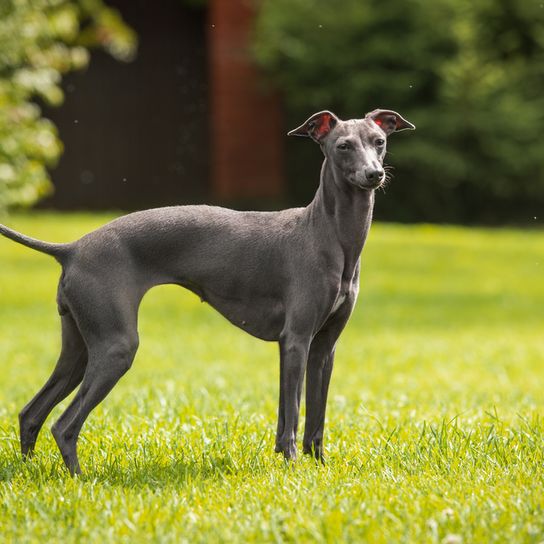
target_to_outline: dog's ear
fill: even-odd
[[[375,109],[365,115],[365,118],[371,119],[375,123],[388,135],[392,133],[408,129],[412,130],[416,128],[414,125],[405,119],[397,112],[390,110]]]
[[[292,136],[309,137],[318,143],[319,143],[329,134],[339,121],[338,117],[333,113],[329,111],[321,111],[311,116],[307,121],[297,128],[289,132],[288,135]]]

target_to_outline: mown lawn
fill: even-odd
[[[141,346],[134,367],[89,418],[78,443],[84,476],[71,480],[64,469],[48,428],[68,402],[57,407],[41,433],[34,459],[24,464],[18,451],[17,413],[49,376],[60,347],[55,295],[59,267],[52,259],[2,239],[0,243],[0,345],[2,381],[0,389],[0,534],[4,542],[139,542],[400,542],[479,543],[543,542],[544,531],[544,232],[375,224],[363,256],[361,295],[355,312],[339,344],[331,388],[326,436],[327,466],[319,467],[304,457],[291,469],[273,452],[278,382],[277,348],[240,332],[191,294],[175,287],[156,288],[145,298],[140,315]],[[31,235],[54,241],[70,240],[107,221],[112,216],[36,214],[10,217],[9,224]]]

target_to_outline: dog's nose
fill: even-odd
[[[367,169],[365,173],[367,181],[374,183],[380,181],[384,175],[384,170],[382,169]]]

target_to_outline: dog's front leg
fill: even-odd
[[[298,427],[299,412],[302,387],[308,354],[309,340],[308,338],[287,334],[280,339],[280,395],[278,415],[278,425],[276,439],[276,452],[282,452],[287,460],[296,460],[296,438]]]
[[[303,441],[303,452],[314,456],[318,460],[324,463],[323,452],[323,439],[327,398],[333,366],[336,343],[348,320],[354,305],[357,291],[353,290],[337,312],[315,336],[310,346],[306,375],[306,420]]]
[[[313,455],[317,461],[324,462],[323,451],[323,438],[327,397],[333,366],[335,351],[328,346],[327,339],[319,339],[313,342],[310,352],[307,370],[306,383],[306,420],[303,441],[303,453]]]

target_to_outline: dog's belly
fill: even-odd
[[[268,297],[253,297],[249,300],[230,298],[214,293],[207,291],[200,294],[204,301],[208,303],[228,320],[239,328],[260,339],[268,341],[278,341],[284,322],[284,313],[281,302],[275,299]]]

